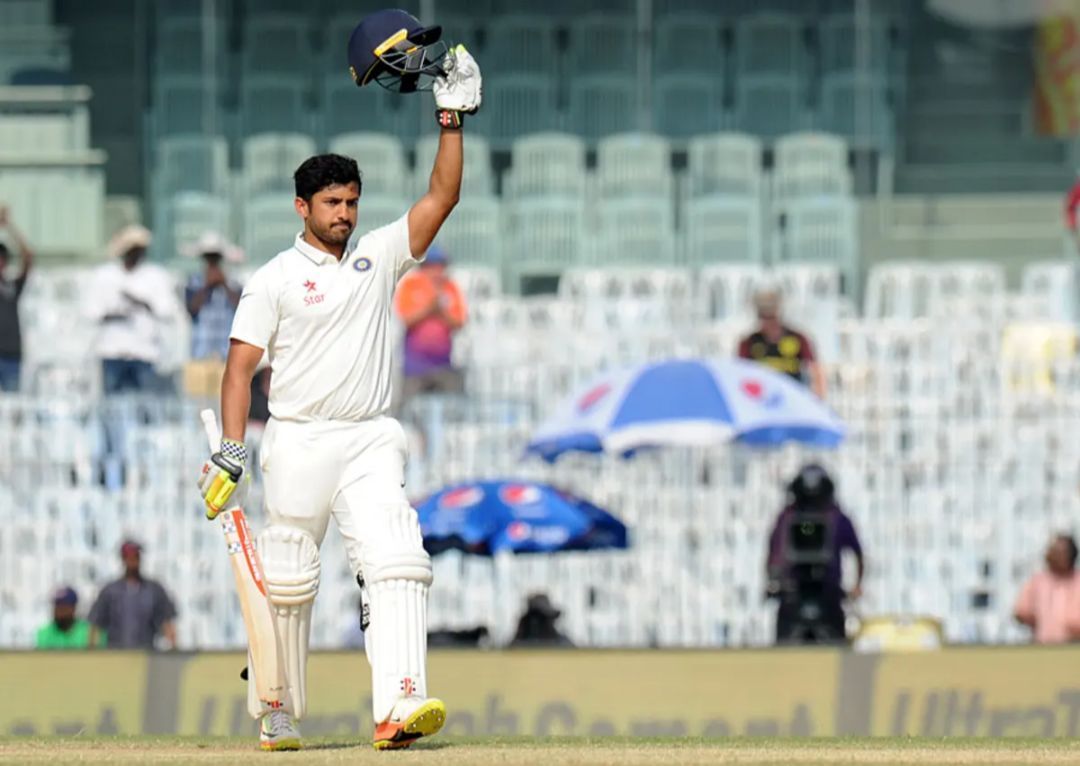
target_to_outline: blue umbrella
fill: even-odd
[[[486,556],[505,551],[517,553],[627,548],[627,531],[625,525],[610,514],[591,503],[549,485],[514,481],[482,481],[457,484],[436,492],[421,503],[417,509],[425,546],[433,555],[452,548]]]
[[[550,461],[567,451],[608,452],[629,455],[639,448],[661,446],[706,446],[733,440],[756,446],[776,446],[791,440],[822,447],[836,447],[846,435],[844,425],[828,407],[802,384],[765,366],[741,359],[717,360],[668,360],[600,375],[559,408],[555,416],[538,428],[526,450]]]

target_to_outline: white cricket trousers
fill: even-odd
[[[393,417],[380,416],[361,422],[328,421],[303,423],[270,419],[262,439],[260,463],[263,474],[267,528],[290,528],[304,531],[320,547],[332,516],[340,532],[352,572],[364,576],[371,613],[371,623],[365,635],[365,647],[372,670],[373,714],[376,724],[388,718],[395,701],[403,695],[426,697],[426,601],[431,578],[430,558],[424,549],[415,510],[411,508],[405,492],[404,471],[408,456],[405,433]],[[289,681],[302,690],[305,685],[302,678]],[[307,636],[301,637],[306,658]]]

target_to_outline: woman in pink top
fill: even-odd
[[[1048,548],[1045,555],[1046,569],[1035,574],[1025,583],[1015,606],[1014,617],[1021,623],[1032,629],[1034,642],[1042,644],[1064,643],[1080,638],[1080,574],[1075,570],[1078,554],[1077,545],[1072,536],[1063,534],[1055,537]]]

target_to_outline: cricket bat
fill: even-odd
[[[250,659],[258,698],[271,707],[279,707],[286,701],[287,685],[272,605],[269,599],[261,561],[243,509],[232,501],[218,516],[227,546],[249,644]],[[204,408],[200,415],[211,451],[217,451],[220,444],[220,434],[214,410]]]

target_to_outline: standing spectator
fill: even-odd
[[[562,612],[552,604],[549,597],[543,593],[535,593],[528,597],[525,611],[521,616],[511,645],[516,647],[541,645],[570,647],[574,644],[558,629],[557,622]]]
[[[404,380],[401,399],[403,403],[418,393],[435,392],[462,392],[464,388],[463,374],[451,365],[452,337],[463,325],[466,319],[466,304],[460,289],[447,273],[448,258],[445,252],[436,245],[428,250],[421,267],[402,279],[396,291],[396,310],[406,329],[404,363]]]
[[[227,357],[229,348],[229,336],[235,311],[240,299],[242,287],[238,282],[229,279],[222,267],[223,262],[234,263],[243,262],[243,252],[216,232],[206,232],[190,252],[203,260],[203,271],[190,277],[185,292],[185,303],[192,322],[192,336],[191,359],[196,360],[212,358],[223,360]]]
[[[1078,551],[1076,541],[1071,535],[1059,534],[1052,540],[1045,553],[1046,569],[1034,574],[1024,585],[1015,606],[1014,615],[1016,620],[1031,629],[1034,642],[1041,644],[1065,643],[1080,638],[1080,574],[1076,570]]]
[[[102,362],[104,392],[110,394],[131,391],[150,391],[164,387],[154,368],[162,355],[162,324],[178,320],[180,312],[172,278],[164,268],[143,262],[152,236],[143,226],[133,225],[124,228],[114,236],[108,248],[112,260],[98,268],[92,278],[85,300],[85,312],[100,328],[93,348]]]
[[[4,243],[0,242],[0,391],[14,392],[19,390],[22,355],[21,329],[18,311],[18,302],[25,287],[33,262],[33,253],[11,221],[6,207],[0,206],[0,230],[6,230],[17,248],[21,259],[21,267],[17,276],[9,280],[6,274],[10,259],[10,251]]]
[[[68,586],[58,588],[53,597],[53,619],[38,630],[35,645],[37,649],[84,649],[89,647],[91,627],[86,620],[78,619],[76,615],[77,611],[78,597],[76,591]],[[105,645],[103,640],[97,645]],[[104,639],[102,634],[99,639]]]
[[[782,319],[780,293],[775,289],[758,290],[754,297],[754,304],[759,324],[758,328],[739,342],[738,357],[761,363],[790,376],[806,385],[820,398],[825,398],[826,388],[824,373],[816,358],[812,342],[806,335],[785,324]]]
[[[176,649],[176,634],[174,622],[176,611],[171,599],[160,584],[143,576],[140,569],[142,547],[137,543],[129,539],[121,545],[120,554],[124,569],[123,576],[105,586],[100,593],[90,612],[89,619],[91,625],[90,640],[93,645],[98,645],[98,633],[104,630],[109,648],[137,649],[153,649],[157,635],[162,635],[168,648]]]
[[[777,643],[840,643],[846,639],[846,617],[843,606],[845,596],[856,601],[861,595],[865,563],[861,545],[852,522],[836,501],[834,483],[826,471],[818,465],[810,464],[803,467],[789,486],[789,503],[779,515],[770,536],[766,571],[769,595],[780,600],[775,634]],[[857,561],[857,581],[850,593],[845,595],[842,584],[842,554],[845,549],[853,552]]]

